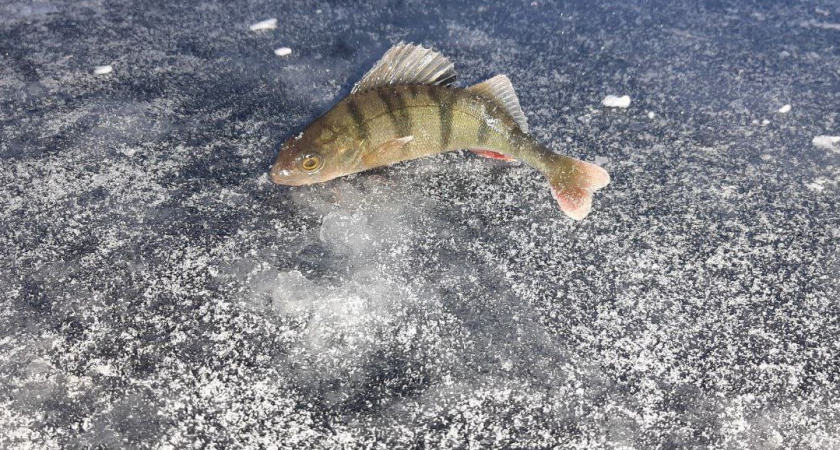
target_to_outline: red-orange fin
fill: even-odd
[[[500,160],[510,162],[516,161],[516,159],[501,153],[493,151],[487,150],[475,149],[469,150],[477,155],[488,158]]]
[[[553,196],[560,206],[562,211],[574,220],[581,220],[587,216],[591,211],[592,199],[592,193],[582,188],[576,187],[566,187],[559,190],[552,185],[551,190]]]
[[[592,196],[593,192],[606,186],[610,180],[609,174],[602,168],[594,164],[570,158],[564,158],[562,163],[566,168],[570,166],[571,170],[558,171],[559,175],[549,176],[552,194],[565,214],[576,220],[582,220],[590,213],[592,205]]]

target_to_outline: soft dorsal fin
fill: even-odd
[[[523,132],[528,132],[527,120],[521,108],[518,98],[510,81],[506,75],[498,75],[494,77],[470,87],[467,89],[494,102],[511,116]]]
[[[383,56],[363,77],[354,87],[351,92],[354,93],[388,85],[406,85],[415,84],[448,86],[454,83],[456,76],[453,64],[441,54],[434,51],[415,44],[401,42],[390,49]]]

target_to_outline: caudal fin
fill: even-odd
[[[576,220],[581,220],[587,216],[591,210],[593,192],[606,186],[610,180],[609,174],[602,168],[594,164],[567,157],[561,157],[556,170],[548,176],[552,194],[565,214]]]

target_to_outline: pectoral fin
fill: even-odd
[[[402,159],[399,154],[406,145],[415,139],[412,135],[402,137],[389,140],[372,150],[363,155],[362,158],[363,163],[368,167],[373,167],[379,165],[377,162],[389,161],[396,161]]]

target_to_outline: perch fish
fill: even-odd
[[[482,156],[510,161],[519,160],[542,172],[548,180],[553,195],[562,210],[573,219],[581,220],[590,212],[593,192],[607,185],[610,179],[608,173],[599,166],[555,153],[530,136],[526,119],[510,80],[502,74],[467,88],[454,88],[455,74],[453,64],[441,54],[417,45],[400,43],[388,50],[354,87],[349,95],[283,145],[270,172],[273,183],[295,186],[317,183],[378,167],[449,151],[468,149]]]

